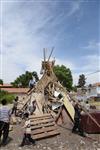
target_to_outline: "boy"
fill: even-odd
[[[16,117],[17,114],[17,110],[18,100],[18,96],[17,96],[14,101],[13,103],[12,114],[15,114]]]
[[[24,135],[21,145],[20,144],[21,147],[25,145],[27,140],[34,145],[35,145],[35,140],[31,138],[31,127],[29,117],[29,113],[26,113],[24,114],[25,118],[25,123],[24,127],[25,131],[24,130]]]

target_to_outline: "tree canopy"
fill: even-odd
[[[0,79],[0,84],[4,85],[3,84],[3,80],[1,79]]]
[[[72,88],[73,81],[72,74],[70,69],[65,67],[64,65],[58,66],[60,65],[58,65],[54,66],[54,70],[53,68],[55,74],[60,82],[65,88],[66,86],[66,89],[70,91]]]
[[[10,83],[15,87],[28,87],[29,85],[30,78],[31,80],[34,75],[35,78],[37,82],[39,79],[37,73],[38,72],[33,71],[35,72],[32,72],[26,71],[25,74],[23,74],[18,77],[13,81],[15,82]]]
[[[85,83],[86,83],[86,79],[84,74],[81,74],[79,77],[78,83],[78,87],[84,87]]]

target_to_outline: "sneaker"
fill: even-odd
[[[77,133],[77,131],[72,130],[72,133]]]
[[[82,134],[83,133],[78,134],[83,137],[87,137],[86,136],[84,133]]]
[[[7,142],[0,141],[0,148],[2,146],[6,146],[7,144]]]
[[[23,147],[25,145],[20,144],[19,147]]]

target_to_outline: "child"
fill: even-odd
[[[33,143],[31,144],[35,145],[35,140],[31,138],[31,127],[29,117],[29,113],[26,113],[24,114],[25,118],[25,123],[24,127],[25,131],[24,130],[24,135],[21,145],[20,144],[21,147],[25,145],[27,140],[29,141],[27,142]]]
[[[18,100],[18,96],[17,96],[14,101],[13,103],[12,114],[16,114],[14,115],[17,116],[17,110]]]

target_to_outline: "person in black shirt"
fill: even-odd
[[[74,107],[75,111],[74,121],[74,125],[72,131],[72,133],[77,133],[77,132],[82,136],[86,136],[84,134],[83,127],[82,129],[80,122],[81,124],[81,113],[82,109],[80,108],[78,104],[77,103]]]

